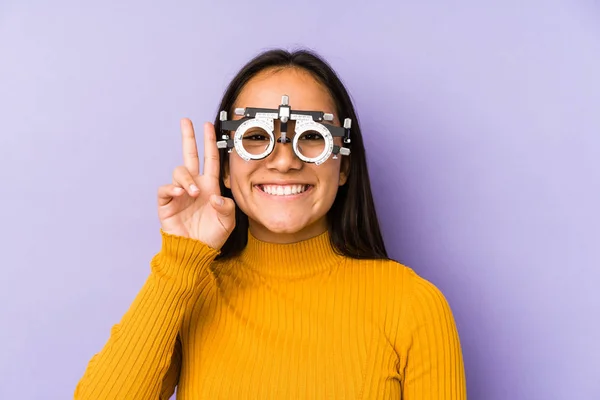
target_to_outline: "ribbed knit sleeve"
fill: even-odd
[[[196,300],[204,281],[212,278],[208,267],[217,255],[217,251],[196,240],[175,236],[162,232],[162,250],[152,259],[150,275],[139,293],[119,324],[114,326],[109,339],[102,350],[91,359],[83,376],[76,388],[74,398],[78,400],[147,399],[166,399],[172,394],[179,372],[180,355],[178,334],[186,308]]]
[[[462,355],[459,338],[452,313],[447,301],[439,289],[429,282],[413,273],[407,296],[407,302],[406,325],[403,329],[403,342],[406,347],[407,357],[403,375],[403,400],[466,400],[466,385]]]

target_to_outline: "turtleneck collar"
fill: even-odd
[[[284,279],[298,279],[311,276],[330,269],[340,263],[344,257],[336,253],[331,245],[328,232],[327,231],[317,236],[298,242],[287,244],[275,244],[261,241],[248,232],[248,242],[246,247],[240,255],[240,260],[244,266],[265,277]]]

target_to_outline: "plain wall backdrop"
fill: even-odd
[[[215,117],[220,96],[237,69],[259,51],[277,46],[313,48],[329,60],[344,80],[355,102],[364,131],[375,198],[389,253],[437,285],[451,303],[462,342],[470,399],[500,400],[561,399],[600,399],[600,27],[600,7],[597,1],[487,1],[467,0],[445,1],[227,1],[147,2],[139,0],[69,1],[0,1],[0,385],[0,399],[69,399],[91,356],[100,349],[148,276],[150,258],[159,250],[160,239],[156,208],[156,188],[170,181],[171,170],[181,163],[179,118],[188,116],[199,126]]]

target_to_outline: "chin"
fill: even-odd
[[[310,224],[306,223],[309,221],[296,221],[289,219],[279,219],[281,220],[258,221],[265,229],[273,233],[284,234],[293,234],[302,231]]]
[[[315,231],[321,231],[320,224],[321,226],[321,219],[307,218],[308,216],[303,217],[298,215],[293,216],[288,213],[285,213],[280,215],[257,216],[249,217],[257,226],[271,233],[281,235],[294,235],[302,232]]]

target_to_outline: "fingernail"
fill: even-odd
[[[197,192],[199,191],[198,187],[194,184],[193,183],[190,187],[190,188],[193,192]]]
[[[215,202],[220,206],[222,206],[224,204],[224,200],[223,198],[219,196],[215,196]]]
[[[175,187],[174,190],[176,193],[181,193],[183,190],[183,188],[179,187]]]

